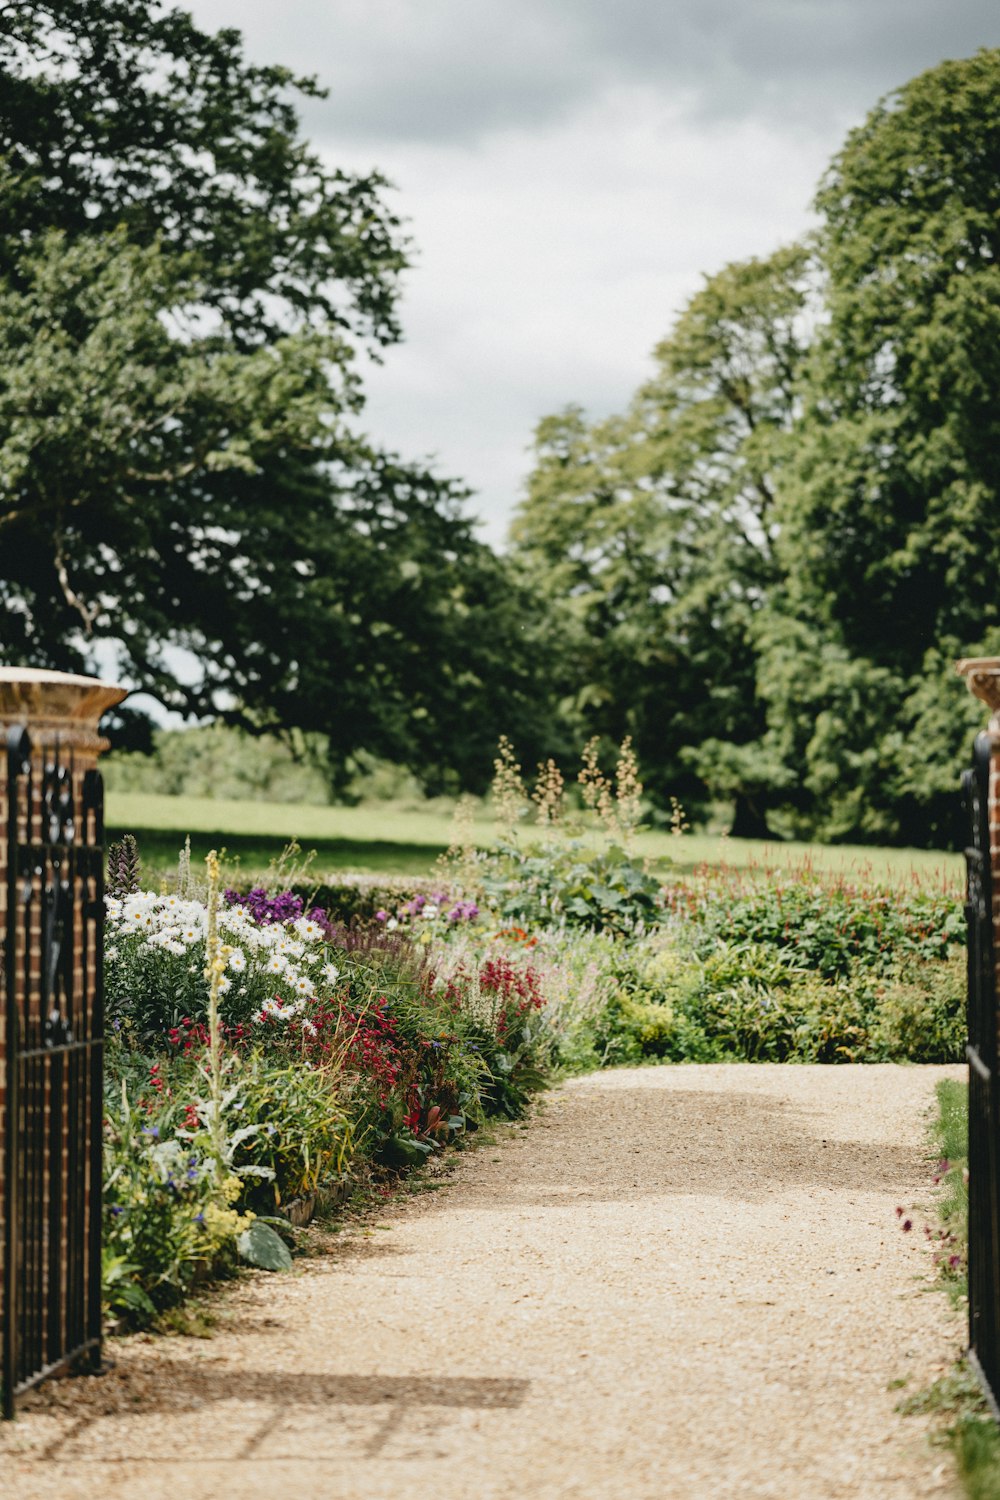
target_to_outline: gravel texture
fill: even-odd
[[[624,1070],[590,1076],[556,1090],[528,1128],[510,1131],[500,1145],[457,1156],[439,1191],[411,1196],[327,1241],[326,1252],[287,1277],[251,1276],[224,1293],[215,1337],[115,1341],[115,1369],[102,1379],[54,1382],[28,1397],[20,1421],[0,1433],[0,1491],[6,1500],[101,1496],[113,1500],[257,1500],[295,1492],[312,1500],[382,1500],[442,1496],[463,1500],[711,1500],[728,1496],[782,1500],[884,1500],[958,1495],[950,1458],[929,1443],[924,1419],[897,1414],[898,1382],[915,1391],[946,1368],[962,1345],[961,1320],[938,1290],[920,1228],[930,1190],[924,1131],[937,1077],[963,1075],[955,1067],[710,1065]],[[901,1233],[895,1207],[916,1205],[914,1233]]]

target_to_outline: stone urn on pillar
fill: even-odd
[[[969,691],[983,702],[990,710],[989,730],[995,734],[1000,735],[1000,657],[986,657],[984,658],[963,658],[956,663],[956,671],[965,678]]]

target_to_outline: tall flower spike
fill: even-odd
[[[135,838],[130,834],[125,834],[120,841],[110,846],[108,857],[108,873],[107,882],[108,894],[121,899],[137,893],[141,888],[141,863]]]

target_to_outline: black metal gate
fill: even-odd
[[[1000,1112],[1000,1096],[997,1085],[997,1038],[998,1016],[994,957],[989,794],[992,741],[984,732],[975,741],[973,767],[963,774],[963,787],[970,826],[970,846],[966,849],[968,948],[969,1171],[969,1359],[978,1374],[996,1417],[1000,1415],[996,1400],[1000,1390]]]
[[[16,1396],[61,1367],[98,1368],[101,1356],[101,1191],[103,1048],[102,946],[103,938],[103,790],[97,770],[81,773],[55,748],[34,756],[27,731],[14,728],[6,741],[6,776],[6,912],[3,959],[4,1073],[3,1155],[0,1206],[3,1215],[2,1384],[3,1417],[12,1417]]]

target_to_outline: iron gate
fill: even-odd
[[[992,741],[985,732],[975,741],[973,767],[963,774],[963,787],[971,834],[967,855],[968,984],[969,1144],[969,1358],[982,1383],[996,1417],[1000,1418],[997,1399],[1000,1388],[1000,1176],[998,1172],[998,1147],[1000,1143],[1000,1095],[997,1088],[997,1036],[998,1018],[994,956],[989,793]]]
[[[72,757],[61,758],[58,746],[34,756],[27,731],[14,728],[6,745],[6,913],[3,962],[3,1005],[5,1025],[5,1096],[1,1209],[3,1218],[2,1383],[3,1417],[12,1417],[16,1396],[61,1367],[99,1368],[101,1357],[101,1189],[103,1050],[102,944],[103,940],[103,789],[98,771],[75,772]]]

